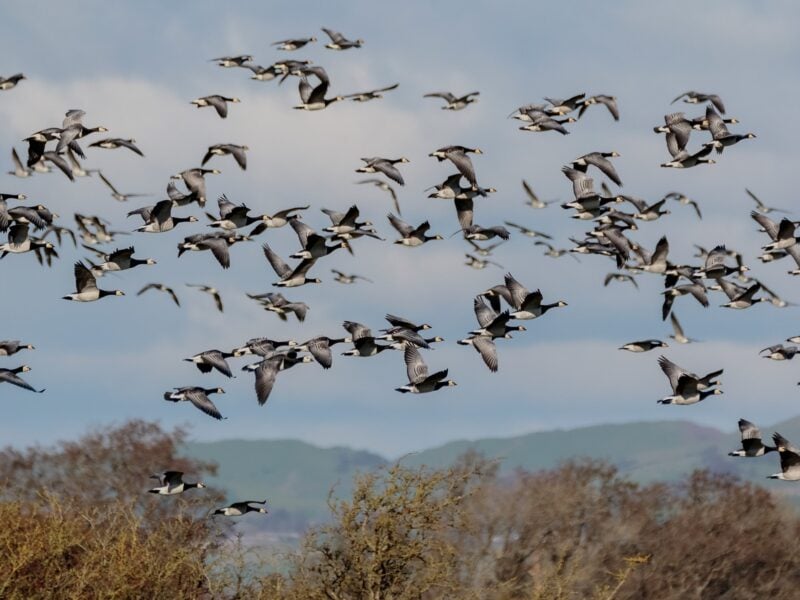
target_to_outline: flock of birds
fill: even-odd
[[[476,270],[499,265],[488,257],[514,233],[530,237],[552,258],[590,254],[610,258],[617,269],[605,275],[604,284],[629,283],[638,289],[637,276],[646,273],[663,277],[662,319],[671,318],[674,342],[685,344],[696,341],[686,336],[672,307],[684,297],[709,307],[709,292],[718,291],[728,299],[720,306],[741,310],[766,301],[779,308],[789,305],[758,280],[750,279],[741,254],[720,245],[708,250],[698,246],[699,265],[674,264],[669,258],[669,241],[663,236],[651,251],[630,237],[641,225],[669,214],[668,201],[691,207],[702,220],[700,204],[682,193],[672,192],[654,203],[612,191],[604,180],[597,191],[594,177],[603,176],[620,188],[623,182],[613,163],[617,151],[593,151],[562,167],[575,197],[560,206],[591,227],[581,238],[572,237],[572,248],[556,248],[549,234],[514,223],[479,225],[475,220],[475,203],[497,191],[480,185],[472,157],[482,154],[481,148],[450,144],[428,155],[455,169],[427,197],[454,201],[459,235],[469,247],[466,264]],[[361,219],[356,204],[343,213],[322,208],[330,224],[317,231],[302,220],[310,205],[289,207],[271,214],[257,214],[223,194],[217,201],[217,214],[172,214],[180,209],[206,206],[206,177],[220,172],[205,166],[209,161],[228,156],[246,171],[248,146],[222,142],[206,149],[199,167],[183,170],[167,183],[167,199],[129,211],[128,217],[142,219],[135,232],[162,234],[206,219],[211,232],[192,233],[178,243],[178,254],[208,251],[224,270],[231,266],[231,247],[288,225],[297,236],[299,249],[285,260],[266,241],[260,245],[269,267],[276,273],[275,288],[294,288],[320,283],[318,262],[336,251],[353,252],[359,238],[385,241],[373,223]],[[368,358],[387,351],[402,351],[408,382],[395,388],[399,393],[428,393],[456,385],[444,367],[431,373],[421,351],[445,340],[424,334],[433,326],[387,313],[388,326],[376,332],[362,323],[344,320],[341,337],[316,336],[303,342],[257,337],[230,351],[208,349],[185,359],[204,374],[215,372],[233,378],[232,360],[252,355],[257,360],[240,368],[253,374],[258,405],[266,404],[281,371],[315,362],[324,369],[332,368],[334,345],[351,345],[341,356]],[[126,292],[98,287],[105,274],[156,264],[155,259],[135,257],[134,245],[109,251],[95,247],[112,243],[123,231],[114,231],[102,216],[75,214],[76,231],[57,223],[58,216],[43,205],[10,205],[26,195],[0,193],[0,232],[8,232],[8,241],[0,246],[0,257],[33,252],[41,264],[52,265],[66,237],[93,254],[74,263],[75,290],[62,298],[84,304]],[[500,283],[475,295],[473,305],[477,325],[457,344],[473,347],[491,373],[499,370],[498,344],[527,328],[518,322],[539,319],[552,309],[568,306],[564,300],[546,302],[540,289],[530,289],[508,272]],[[726,127],[739,122],[727,117],[720,96],[690,91],[675,98],[691,105],[706,105],[703,115],[688,117],[682,112],[668,114],[654,132],[664,134],[671,159],[660,166],[668,168],[690,168],[715,162],[709,157],[756,135],[732,133]],[[13,175],[22,179],[57,169],[71,180],[96,174],[120,203],[142,195],[119,192],[103,173],[84,168],[78,160],[86,158],[81,145],[107,128],[85,126],[83,110],[68,110],[60,127],[48,127],[29,135],[26,161],[12,148]],[[331,81],[325,69],[306,60],[280,60],[267,67],[254,64],[252,55],[212,58],[220,67],[247,69],[257,81],[298,79],[299,110],[318,111],[346,98],[359,103],[380,99],[399,84],[351,94],[328,96]],[[389,193],[394,210],[386,218],[398,235],[393,244],[413,248],[446,238],[430,232],[430,224],[403,221],[394,184],[405,186],[402,168],[409,158],[365,157],[354,172],[373,175],[358,182]],[[620,115],[616,96],[580,94],[565,99],[545,98],[545,103],[523,105],[508,115],[523,122],[522,131],[570,133],[564,125],[576,123],[592,105],[604,105],[616,122]],[[769,239],[758,259],[766,263],[790,256],[798,266],[788,273],[800,274],[800,238],[795,237],[797,222],[784,217],[778,224],[766,215],[781,210],[767,206],[748,190],[756,205],[752,217]],[[720,393],[722,369],[700,376],[661,356],[658,361],[669,382],[672,393],[657,402],[688,406]],[[763,445],[756,425],[741,419],[742,449],[730,455],[752,457],[779,451],[782,471],[773,478],[800,480],[800,451],[776,432],[773,447]],[[181,386],[164,393],[164,401],[189,403],[214,419],[224,418],[210,396],[224,393],[223,387]],[[276,291],[247,295],[280,318],[304,321],[310,306]],[[149,492],[170,496],[205,484],[184,482],[181,472],[168,471],[155,476],[160,484]],[[424,96],[444,100],[443,110],[459,111],[478,101],[479,91],[460,95],[435,91]],[[191,101],[198,108],[211,107],[223,120],[239,98],[214,94]],[[134,139],[108,137],[85,144],[92,149],[123,149],[143,158]],[[20,376],[31,369],[26,366],[0,369],[0,381],[41,393]],[[331,41],[324,47],[339,51],[363,47],[363,40],[349,40],[335,30],[323,29]],[[214,514],[233,515],[266,511],[265,501],[249,501],[216,510]],[[668,347],[662,340],[648,339],[626,343],[619,349],[637,353]],[[771,360],[791,360],[800,347],[777,345],[762,350]],[[317,41],[315,37],[280,40],[273,44],[278,50],[293,52]],[[156,282],[145,285],[136,295],[152,291],[165,292],[178,307],[181,301],[172,286]],[[541,200],[527,182],[522,181],[528,204],[533,209],[546,209],[553,202]],[[0,358],[34,347],[17,341],[1,341]],[[217,288],[204,284],[186,284],[212,296],[218,311],[224,310]],[[331,269],[337,282],[350,285],[368,278]],[[0,80],[0,90],[10,90],[26,78],[22,73]],[[711,136],[690,151],[689,140],[704,133]],[[800,344],[800,335],[787,341]]]

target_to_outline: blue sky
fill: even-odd
[[[319,207],[343,210],[355,202],[388,238],[388,199],[371,187],[354,185],[360,156],[408,156],[399,202],[408,221],[430,220],[434,233],[451,234],[457,226],[451,202],[427,199],[425,190],[453,171],[426,154],[449,143],[483,148],[474,161],[480,183],[500,190],[476,205],[476,222],[490,226],[508,219],[551,233],[562,248],[588,228],[555,205],[538,212],[525,206],[520,180],[526,178],[543,197],[567,200],[572,191],[559,166],[589,151],[615,149],[624,192],[653,201],[676,189],[699,200],[705,219],[674,203],[671,214],[631,236],[650,248],[663,233],[669,236],[672,260],[690,263],[694,244],[725,243],[743,252],[754,273],[787,299],[800,302],[800,280],[787,276],[788,262],[763,266],[754,259],[765,240],[751,221],[747,186],[771,204],[796,209],[792,177],[797,160],[790,102],[800,91],[796,65],[800,11],[794,3],[688,2],[658,6],[627,2],[536,8],[527,3],[412,2],[382,7],[370,3],[137,3],[133,6],[84,1],[79,8],[48,1],[34,14],[24,2],[6,6],[0,28],[1,74],[24,71],[30,79],[0,96],[0,150],[9,169],[11,148],[36,129],[59,125],[66,109],[83,108],[87,125],[105,125],[113,136],[135,138],[147,157],[88,148],[85,167],[100,168],[123,191],[151,192],[154,198],[118,204],[95,177],[70,182],[57,173],[22,180],[0,173],[0,191],[27,193],[30,203],[44,203],[72,227],[72,213],[100,214],[124,231],[139,225],[125,212],[162,197],[170,174],[198,165],[208,145],[229,141],[250,146],[246,173],[227,158],[210,163],[224,172],[207,180],[210,202],[222,193],[260,213],[310,203],[305,221],[316,229],[327,225]],[[493,257],[528,287],[569,303],[500,346],[500,373],[489,374],[474,351],[454,343],[474,326],[472,297],[503,278],[500,268],[474,272],[463,265],[464,244],[455,238],[412,250],[363,238],[355,243],[356,257],[337,253],[315,266],[324,283],[285,293],[312,306],[305,324],[282,323],[243,295],[270,290],[274,278],[258,246],[266,240],[284,257],[297,248],[291,229],[270,230],[255,243],[233,247],[231,270],[223,271],[205,252],[176,257],[175,246],[186,235],[206,229],[203,222],[165,234],[120,236],[118,246],[135,245],[138,256],[157,258],[159,264],[107,277],[101,283],[129,294],[82,306],[59,299],[73,290],[72,261],[83,255],[66,246],[53,269],[40,269],[32,256],[9,256],[0,263],[0,337],[30,341],[38,350],[3,360],[2,366],[30,365],[29,382],[48,391],[40,395],[0,385],[0,441],[17,444],[50,441],[132,417],[191,424],[197,439],[293,437],[324,445],[344,444],[394,455],[457,438],[506,435],[593,423],[681,417],[731,430],[740,416],[765,424],[796,415],[797,369],[758,358],[758,349],[800,333],[797,308],[726,311],[718,294],[707,311],[682,298],[675,306],[687,332],[705,343],[667,349],[669,358],[697,372],[723,367],[725,395],[688,408],[655,405],[669,389],[653,354],[633,355],[615,350],[627,341],[668,335],[670,325],[660,322],[660,278],[640,276],[641,290],[601,284],[612,263],[596,257],[554,260],[543,256],[528,237],[516,236]],[[254,335],[303,339],[319,334],[339,336],[344,318],[381,328],[386,311],[429,323],[448,341],[424,357],[433,369],[447,367],[460,386],[424,396],[400,395],[392,390],[406,381],[401,354],[388,352],[370,360],[336,356],[330,372],[308,364],[281,375],[266,407],[256,406],[251,377],[241,372],[234,381],[201,373],[180,359],[209,348],[233,348]],[[663,139],[652,133],[678,93],[691,89],[719,93],[740,124],[733,129],[759,136],[725,152],[717,165],[683,172],[658,168],[667,155]],[[369,104],[341,103],[317,114],[294,111],[296,84],[251,81],[247,70],[217,68],[208,58],[248,52],[263,66],[285,55],[269,45],[280,38],[311,35],[321,40],[296,54],[328,69],[332,93],[352,93],[399,82],[399,89]],[[602,107],[593,109],[567,135],[522,133],[506,115],[521,104],[583,92],[617,95],[622,119],[616,124]],[[164,403],[161,393],[176,385],[224,386],[228,393],[216,400],[228,420],[218,423],[185,405]],[[478,103],[453,114],[422,94],[441,90],[482,92]],[[225,121],[188,103],[192,98],[215,93],[241,97]],[[337,53],[323,48],[322,25],[365,40],[364,48]],[[158,294],[136,298],[135,291],[151,280],[174,285],[185,306],[179,310]],[[220,288],[227,311],[219,315],[208,298],[182,283],[210,283]],[[330,268],[367,275],[377,283],[346,286],[333,283]]]

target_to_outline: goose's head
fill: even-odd
[[[153,265],[157,264],[157,261],[154,259],[148,258],[147,260],[146,258],[145,264],[149,265]]]
[[[119,290],[115,290],[114,293],[115,296],[124,296],[125,294],[123,291]]]

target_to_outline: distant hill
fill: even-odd
[[[683,421],[661,421],[596,426],[534,433],[515,437],[457,441],[406,456],[402,461],[408,465],[447,466],[467,450],[475,450],[488,457],[501,459],[501,471],[507,473],[519,468],[534,470],[551,468],[568,459],[580,457],[603,459],[617,466],[622,474],[637,482],[675,481],[699,468],[735,474],[743,479],[800,499],[800,484],[767,480],[766,476],[779,470],[777,455],[773,454],[762,459],[740,459],[728,457],[728,452],[739,447],[739,432],[729,433]],[[228,440],[216,442],[194,442],[186,445],[186,454],[200,459],[215,461],[219,466],[219,475],[208,482],[226,491],[230,499],[260,499],[265,495],[271,507],[270,528],[286,531],[300,531],[310,523],[324,521],[328,516],[327,499],[331,488],[335,486],[334,496],[349,497],[353,475],[388,464],[388,459],[374,453],[342,447],[323,448],[295,440],[266,440],[262,441]],[[775,430],[800,444],[800,416],[771,426],[761,426],[766,442]]]

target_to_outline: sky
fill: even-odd
[[[101,287],[123,289],[127,295],[84,305],[60,299],[73,290],[72,262],[91,254],[64,245],[52,269],[40,268],[32,255],[9,256],[0,262],[0,339],[21,339],[37,348],[0,361],[0,367],[32,366],[25,376],[43,395],[0,384],[0,444],[48,443],[131,418],[156,419],[166,426],[189,423],[196,440],[297,438],[323,446],[347,445],[393,456],[456,439],[501,436],[599,423],[682,418],[732,431],[741,416],[764,425],[797,415],[798,373],[793,362],[777,363],[758,357],[759,349],[800,333],[799,308],[759,305],[741,312],[717,307],[726,300],[713,293],[709,310],[684,297],[674,304],[688,335],[703,342],[664,350],[667,357],[697,373],[724,367],[724,395],[687,408],[656,404],[670,389],[653,352],[637,355],[616,350],[627,341],[668,336],[671,327],[660,320],[661,278],[641,275],[639,291],[627,284],[601,285],[614,264],[603,257],[549,258],[526,236],[515,235],[491,257],[504,267],[475,271],[464,266],[465,242],[450,236],[458,227],[451,201],[428,199],[426,190],[455,171],[427,154],[450,143],[482,148],[474,161],[479,183],[499,190],[476,204],[476,222],[487,226],[512,221],[546,232],[563,248],[589,228],[556,205],[538,211],[524,205],[523,178],[545,199],[571,200],[571,185],[559,168],[586,152],[615,150],[624,193],[655,201],[674,190],[698,200],[704,218],[673,201],[670,214],[629,236],[649,249],[666,234],[673,262],[695,262],[693,245],[725,244],[742,252],[754,273],[787,300],[800,302],[800,280],[787,275],[788,261],[763,266],[755,259],[766,240],[748,216],[754,205],[744,192],[746,186],[769,204],[797,211],[791,176],[798,158],[789,102],[800,92],[798,69],[800,10],[793,2],[586,3],[535,8],[526,2],[483,3],[417,2],[379,6],[372,2],[105,3],[85,1],[79,7],[57,2],[7,4],[0,25],[0,75],[24,72],[29,78],[0,98],[0,192],[27,194],[26,204],[44,203],[70,228],[74,212],[100,215],[128,233],[140,224],[125,213],[163,198],[170,175],[198,165],[209,144],[232,143],[249,145],[247,171],[241,171],[229,156],[210,161],[222,174],[207,177],[209,205],[222,193],[259,214],[310,203],[303,221],[319,230],[328,224],[321,207],[344,211],[354,203],[389,241],[396,235],[385,218],[392,205],[381,190],[356,184],[361,156],[409,157],[399,195],[404,218],[415,225],[426,219],[446,240],[411,249],[367,238],[354,242],[355,257],[338,252],[320,261],[311,272],[325,282],[284,291],[312,307],[305,323],[283,323],[244,295],[271,291],[275,277],[258,246],[267,241],[284,258],[299,247],[291,228],[275,229],[232,249],[232,268],[223,271],[207,252],[176,256],[176,245],[186,235],[210,230],[197,205],[175,212],[201,219],[167,233],[122,235],[106,249],[135,245],[137,256],[157,259],[158,263],[101,279]],[[447,341],[423,356],[433,371],[447,367],[459,386],[422,396],[394,392],[407,381],[401,353],[388,352],[370,359],[335,356],[332,370],[304,364],[280,375],[266,407],[256,405],[252,376],[237,370],[253,358],[232,361],[237,378],[202,374],[182,359],[209,348],[232,349],[254,335],[304,340],[317,335],[342,336],[345,318],[380,329],[387,311],[429,324]],[[146,156],[86,147],[85,167],[101,169],[121,191],[154,194],[119,204],[95,176],[70,182],[58,172],[22,180],[9,175],[11,147],[25,154],[22,139],[38,129],[59,125],[67,109],[84,109],[86,126],[104,125],[112,137],[135,138]],[[726,150],[715,165],[681,171],[659,167],[668,157],[663,138],[652,131],[670,111],[701,115],[703,108],[669,102],[686,89],[717,93],[740,123],[731,130],[759,136]],[[476,325],[471,303],[476,294],[500,282],[506,270],[550,302],[563,299],[569,305],[525,324],[528,330],[498,344],[501,371],[492,375],[474,350],[454,343]],[[327,68],[333,94],[353,93],[399,83],[399,89],[369,103],[341,102],[315,114],[291,109],[298,100],[296,82],[253,82],[248,70],[218,68],[209,58],[248,53],[264,67],[281,58],[308,59]],[[507,115],[521,104],[580,93],[617,95],[622,119],[615,123],[603,107],[592,107],[567,135],[524,133]],[[186,404],[165,403],[163,391],[188,384],[227,389],[213,400],[227,419],[218,423]],[[422,94],[446,90],[459,94],[480,90],[479,102],[455,113]],[[225,120],[189,102],[208,93],[240,97]],[[324,49],[323,26],[366,41],[363,48],[340,52]],[[175,287],[183,307],[154,292],[137,298],[136,291],[154,280]],[[313,35],[320,41],[292,54],[270,46],[276,40]],[[220,288],[226,312],[216,312],[211,299],[183,283],[206,283]],[[344,286],[333,281],[330,269],[362,274],[375,282]]]

